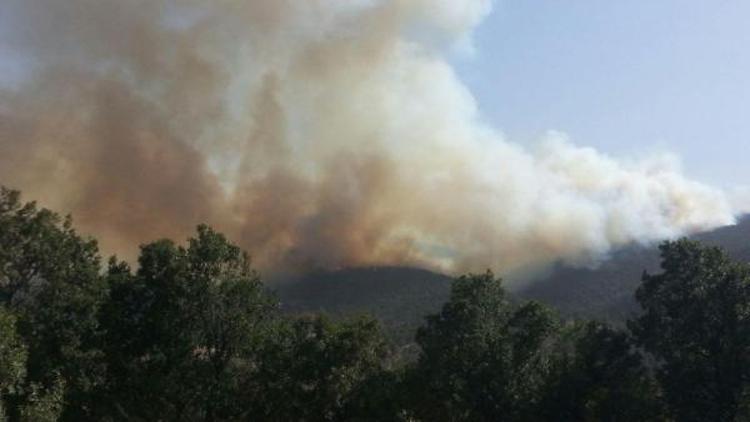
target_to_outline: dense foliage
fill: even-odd
[[[510,300],[501,281],[490,273],[462,276],[453,281],[450,295],[441,309],[426,318],[415,337],[416,351],[407,357],[394,348],[376,320],[366,317],[333,319],[316,314],[290,315],[280,312],[279,302],[264,286],[245,253],[209,227],[201,225],[183,247],[165,239],[142,246],[136,270],[112,257],[104,266],[95,241],[77,235],[69,219],[21,200],[18,191],[0,190],[0,420],[21,421],[224,421],[247,420],[292,421],[523,421],[748,420],[750,412],[750,266],[730,260],[722,250],[686,240],[662,244],[662,271],[644,276],[636,297],[643,310],[624,327],[613,327],[601,322],[564,320],[542,304]]]

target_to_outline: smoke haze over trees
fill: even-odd
[[[744,420],[749,417],[748,382],[750,271],[748,264],[732,261],[721,249],[686,240],[663,242],[661,271],[645,275],[636,297],[644,311],[621,329],[594,322],[561,320],[551,309],[537,303],[510,301],[500,280],[490,272],[454,279],[449,298],[439,311],[427,317],[416,335],[417,356],[406,360],[396,354],[375,320],[365,317],[335,321],[319,315],[282,315],[277,300],[265,290],[246,253],[219,233],[202,224],[184,246],[162,239],[141,246],[137,269],[113,257],[104,266],[95,241],[78,235],[69,219],[21,200],[18,192],[2,188],[0,198],[0,418],[13,421],[94,420],[171,420],[194,421],[277,420],[322,421],[367,420],[455,421],[534,420]]]

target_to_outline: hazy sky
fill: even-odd
[[[493,12],[475,34],[475,54],[471,59],[459,54],[455,64],[462,78],[475,94],[485,118],[515,142],[532,141],[548,130],[564,131],[575,144],[591,146],[618,157],[637,157],[655,151],[671,151],[681,158],[687,174],[700,180],[724,187],[750,186],[750,19],[750,2],[742,0],[648,0],[626,1],[576,0],[495,0]],[[0,82],[8,82],[21,77],[25,72],[20,55],[0,49]]]
[[[531,140],[550,129],[566,132],[576,144],[593,146],[617,156],[637,156],[654,149],[671,151],[681,156],[687,173],[701,180],[727,187],[750,184],[750,13],[750,1],[666,0],[653,1],[549,0],[500,0],[475,36],[476,56],[470,59],[456,59],[460,74],[478,98],[485,117],[515,141]]]
[[[748,88],[750,3],[676,0],[496,0],[494,14],[485,17],[489,0],[227,0],[207,3],[202,0],[0,0],[0,85],[16,86],[10,93],[0,89],[0,180],[55,209],[74,214],[83,232],[97,234],[105,250],[121,253],[154,237],[183,238],[199,222],[210,222],[250,251],[260,269],[331,268],[366,265],[417,265],[449,272],[487,268],[518,274],[556,261],[586,266],[629,242],[647,243],[732,223],[736,213],[750,211],[750,190],[743,201],[694,179],[725,187],[750,184],[746,150]],[[660,153],[662,149],[683,156],[688,177]],[[467,54],[465,41],[475,28],[475,55]],[[567,133],[572,143],[559,136],[542,136],[549,130]],[[480,101],[479,115],[464,82]],[[504,138],[482,123],[488,123],[506,134]]]

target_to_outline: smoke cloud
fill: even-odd
[[[733,222],[733,209],[723,192],[685,178],[673,157],[661,156],[626,162],[574,145],[561,134],[551,133],[533,148],[514,144],[483,122],[474,100],[445,58],[455,49],[470,46],[472,30],[490,10],[490,0],[73,0],[3,0],[0,50],[25,66],[23,75],[0,92],[0,183],[19,188],[47,205],[73,214],[80,228],[100,238],[105,250],[133,257],[135,244],[159,237],[184,238],[199,222],[209,222],[249,250],[258,266],[267,270],[382,264],[413,264],[445,271],[494,269],[505,274],[559,261],[580,265],[591,263],[619,245],[657,240]]]

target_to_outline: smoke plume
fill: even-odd
[[[723,192],[685,178],[673,158],[662,156],[626,162],[572,144],[562,134],[552,133],[532,148],[514,144],[483,122],[475,102],[445,58],[453,50],[471,45],[471,31],[490,10],[490,0],[4,0],[1,7],[0,51],[23,66],[24,74],[6,84],[0,95],[0,183],[16,187],[50,207],[72,213],[83,230],[100,238],[105,250],[133,257],[133,245],[159,237],[184,238],[198,222],[209,222],[248,249],[259,267],[269,270],[378,264],[413,264],[446,271],[494,269],[504,273],[526,270],[557,261],[587,265],[618,245],[656,240],[733,222],[733,210]]]

